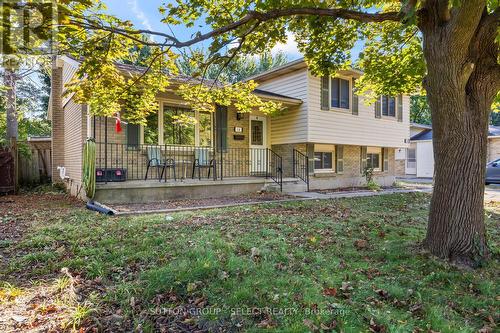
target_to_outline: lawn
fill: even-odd
[[[109,331],[214,332],[321,332],[432,332],[491,332],[498,328],[500,301],[499,271],[500,203],[489,203],[486,208],[490,247],[494,258],[477,270],[459,269],[432,257],[417,246],[425,234],[429,195],[413,193],[349,199],[267,204],[164,215],[147,215],[110,218],[87,211],[60,195],[31,195],[23,197],[28,206],[16,211],[17,199],[0,205],[2,224],[20,228],[14,238],[1,237],[0,250],[6,259],[0,268],[0,314],[0,329],[73,329]]]

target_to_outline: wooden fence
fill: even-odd
[[[28,141],[28,142],[19,142],[18,159],[19,163],[18,172],[18,176],[19,184],[24,185],[44,183],[50,181],[51,177],[51,148],[50,141]]]

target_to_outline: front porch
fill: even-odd
[[[221,180],[205,179],[200,180],[198,179],[170,180],[166,182],[161,182],[152,179],[148,180],[133,180],[122,182],[118,182],[98,183],[96,189],[95,200],[102,203],[107,204],[141,203],[185,199],[200,199],[236,196],[263,191],[280,191],[280,186],[274,180],[264,177],[235,177]],[[287,178],[282,180],[282,185],[290,190],[299,192],[305,190],[305,184],[295,178]]]

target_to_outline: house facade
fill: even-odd
[[[434,160],[432,126],[412,123],[410,125],[410,146],[405,150],[401,150],[400,155],[396,154],[397,163],[404,166],[399,168],[398,175],[413,176],[420,178],[432,178],[434,175]],[[500,158],[500,127],[489,126],[487,154],[487,162],[496,160]]]
[[[363,74],[357,71],[344,71],[333,77],[323,78],[313,77],[302,59],[253,77],[260,84],[254,93],[263,99],[281,102],[285,108],[284,113],[274,117],[256,111],[249,114],[238,113],[234,107],[217,107],[214,113],[201,113],[193,110],[175,93],[176,78],[169,90],[157,96],[158,112],[148,117],[147,125],[123,124],[120,133],[115,128],[115,119],[92,116],[88,106],[76,104],[70,95],[64,95],[66,84],[74,77],[79,65],[76,60],[62,56],[53,63],[52,88],[49,114],[53,122],[52,159],[54,181],[63,182],[72,194],[82,196],[84,192],[82,188],[83,144],[87,138],[94,138],[97,146],[96,164],[98,181],[96,199],[106,202],[145,201],[230,195],[256,191],[267,187],[286,191],[361,186],[365,183],[362,173],[365,168],[373,168],[376,181],[382,185],[392,185],[396,174],[395,151],[408,147],[409,131],[409,100],[407,96],[382,96],[376,104],[368,105],[363,97],[355,94],[355,81]],[[182,126],[175,122],[176,116],[187,115],[196,119],[196,123]],[[123,72],[137,70],[132,66],[120,65]],[[126,121],[126,109],[121,117]]]
[[[291,152],[295,149],[305,153],[311,162],[310,171],[310,188],[315,189],[362,186],[365,181],[361,174],[366,167],[374,169],[375,179],[380,185],[389,186],[394,182],[396,171],[395,152],[408,146],[409,134],[409,96],[388,97],[383,95],[375,104],[368,104],[363,96],[356,95],[354,88],[356,80],[363,74],[357,70],[343,71],[332,77],[314,77],[303,60],[297,60],[286,65],[250,78],[258,82],[260,89],[301,99],[303,103],[299,106],[280,116],[271,119],[272,135],[271,141],[273,150],[277,152],[289,163],[292,159]],[[286,176],[291,176],[290,170],[284,170]]]

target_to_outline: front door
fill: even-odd
[[[250,173],[257,175],[265,175],[266,171],[267,149],[267,121],[265,117],[261,116],[250,116],[250,155]]]
[[[405,173],[408,175],[416,175],[416,164],[417,166],[416,159],[416,149],[413,145],[412,147],[406,149],[406,158]]]

